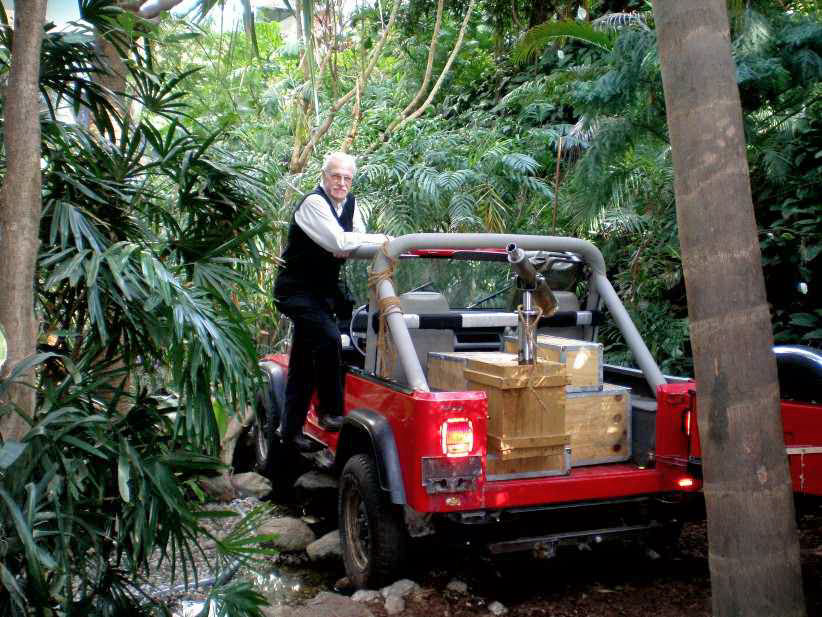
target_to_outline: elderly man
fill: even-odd
[[[278,309],[292,320],[294,326],[287,381],[285,407],[280,428],[282,442],[301,451],[314,450],[314,444],[302,434],[313,388],[317,388],[319,424],[327,430],[336,431],[341,428],[343,387],[341,371],[341,350],[340,333],[334,316],[335,300],[339,293],[339,275],[347,254],[364,244],[382,244],[388,238],[382,234],[366,234],[362,218],[350,189],[356,169],[355,159],[346,153],[334,152],[325,157],[320,184],[297,204],[288,232],[287,243],[282,255],[283,262],[275,286],[275,301]]]

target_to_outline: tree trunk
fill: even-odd
[[[751,197],[740,102],[730,50],[728,18],[724,0],[654,0],[654,8],[675,175],[675,195],[694,356],[703,456],[713,610],[714,616],[801,616],[805,614],[792,492],[782,430],[773,339]]]
[[[4,125],[4,142],[6,153],[6,175],[2,190],[2,208],[0,212],[0,298],[0,320],[6,332],[8,347],[8,360],[4,368],[5,374],[27,356],[35,353],[38,327],[34,311],[34,279],[39,240],[39,228],[42,201],[41,197],[39,99],[39,78],[40,56],[47,0],[29,0],[15,4],[14,31],[10,76],[6,93]],[[34,389],[23,384],[9,388],[7,399],[28,417],[32,417],[35,403]],[[27,430],[27,423],[15,413],[2,418],[0,429],[3,440],[19,440]],[[34,380],[34,372],[30,371],[22,378],[31,384]]]

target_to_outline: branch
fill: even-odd
[[[458,53],[462,45],[469,20],[476,2],[476,0],[471,0],[465,15],[459,34],[458,39],[449,57],[443,70],[434,86],[423,104],[413,113],[404,119],[397,127],[397,129],[401,128],[409,122],[419,117],[429,106],[438,92]]]
[[[439,33],[440,31],[444,4],[444,0],[439,0],[437,9],[436,20],[428,55],[426,70],[423,81],[416,96],[407,106],[402,113],[403,118],[411,113],[423,99],[432,75],[433,63],[436,51]],[[402,120],[397,119],[397,124]]]
[[[325,120],[312,133],[311,137],[303,148],[298,160],[291,170],[294,173],[304,168],[310,155],[318,142],[329,130],[337,113],[359,92],[363,91],[366,84],[379,58],[396,20],[397,13],[401,2],[398,0],[394,5],[388,23],[372,53],[369,63],[364,71],[359,77],[355,86],[332,105]],[[475,0],[471,0],[472,6]]]
[[[358,82],[355,98],[354,108],[352,112],[352,120],[349,132],[341,147],[341,152],[348,152],[356,137],[362,116],[360,95],[359,88],[359,84]]]

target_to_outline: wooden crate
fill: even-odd
[[[565,365],[569,383],[566,391],[570,392],[595,391],[602,389],[603,379],[603,344],[545,335],[538,335],[537,340],[537,358],[561,363]],[[506,337],[504,343],[506,352],[518,353],[518,339],[514,337]]]
[[[497,352],[431,352],[428,358],[428,380],[431,387],[445,391],[484,390],[488,397],[488,476],[527,474],[567,473],[567,464],[565,451],[569,438],[565,428],[565,387],[567,380],[562,365],[554,362],[540,361],[532,365],[518,365],[516,354]]]
[[[566,403],[566,428],[569,434],[572,451],[571,466],[578,466],[625,461],[631,457],[631,394],[629,388],[604,383],[603,390],[595,392],[568,392]]]

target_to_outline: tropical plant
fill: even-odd
[[[91,38],[80,33],[47,32],[41,81],[47,110],[43,119],[44,203],[36,291],[41,320],[40,354],[20,365],[0,385],[0,395],[27,367],[36,366],[38,403],[30,430],[22,441],[7,441],[0,446],[0,575],[4,584],[0,605],[2,614],[166,614],[169,610],[146,595],[141,582],[158,561],[170,561],[173,575],[188,581],[199,574],[192,569],[201,539],[209,536],[202,519],[230,514],[199,510],[197,476],[219,472],[219,428],[213,407],[242,410],[257,384],[256,353],[248,308],[260,294],[253,281],[266,247],[261,237],[270,229],[270,200],[257,169],[236,163],[220,145],[221,132],[192,131],[181,124],[186,112],[179,85],[183,75],[161,74],[154,69],[149,31],[131,49],[128,96],[140,104],[139,114],[129,116],[93,98],[94,84],[85,77],[98,71],[90,52]],[[236,559],[247,561],[265,554],[253,532],[266,509],[249,514],[228,538],[216,539],[219,569]],[[244,583],[213,589],[222,613],[237,615],[256,615],[265,600]],[[62,100],[100,120],[90,128],[58,120],[55,111]],[[118,22],[101,10],[85,15],[103,32],[122,38]],[[173,407],[161,405],[157,393],[175,392]]]

